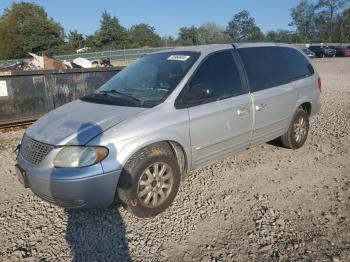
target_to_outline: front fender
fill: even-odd
[[[118,161],[123,167],[131,156],[141,149],[154,143],[160,142],[164,141],[175,142],[181,146],[184,151],[186,159],[187,164],[190,169],[192,162],[191,155],[192,155],[190,143],[189,138],[182,135],[174,131],[167,131],[169,132],[164,132],[160,134],[151,134],[134,139],[124,145],[117,157]]]
[[[89,143],[92,145],[102,145],[108,147],[110,155],[101,163],[105,172],[110,172],[115,170],[122,169],[125,164],[133,154],[142,148],[154,143],[164,141],[172,141],[178,143],[184,151],[186,156],[186,161],[190,169],[191,165],[191,151],[189,131],[189,118],[187,110],[175,110],[173,105],[162,104],[157,108],[153,108],[134,119],[131,119],[108,130]]]
[[[134,154],[139,150],[145,147],[154,143],[165,141],[174,142],[181,146],[184,152],[188,169],[191,168],[192,160],[191,155],[192,155],[189,137],[188,132],[165,131],[158,133],[155,132],[136,137],[130,138],[126,140],[116,142],[111,139],[98,139],[90,143],[93,145],[101,145],[107,147],[109,151],[108,157],[101,162],[102,167],[104,172],[111,172],[117,170],[121,170],[125,164],[130,158]]]

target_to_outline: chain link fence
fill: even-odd
[[[160,47],[158,48],[149,48],[131,49],[113,50],[97,52],[93,52],[76,54],[62,55],[54,56],[54,58],[61,60],[66,60],[71,61],[78,57],[82,57],[91,60],[95,60],[105,58],[110,58],[111,61],[117,61],[126,62],[138,59],[142,55],[172,48],[170,47]],[[312,45],[335,46],[342,46],[340,45],[346,46],[350,45],[350,44],[330,43],[323,44],[317,43],[313,43]],[[302,49],[307,47],[311,44],[307,44],[299,43],[301,44],[293,44]]]
[[[150,48],[128,49],[113,50],[94,52],[77,53],[73,54],[61,55],[52,56],[59,60],[64,61],[62,60],[72,61],[76,58],[85,58],[89,60],[96,60],[100,59],[109,58],[111,61],[123,64],[124,63],[128,63],[131,61],[135,60],[141,56],[145,54],[152,53],[157,51],[166,50],[172,47],[158,47],[156,48]],[[27,62],[31,60],[31,58],[25,58],[21,59],[0,60],[0,63],[15,63],[19,61]]]
[[[64,60],[71,61],[79,57],[85,58],[91,60],[96,60],[100,59],[109,58],[112,63],[116,65],[122,65],[127,64],[145,54],[152,53],[157,51],[166,50],[172,47],[158,47],[156,48],[150,48],[128,49],[112,50],[96,52],[91,52],[74,54],[58,55],[53,57],[57,59],[62,61]],[[334,46],[350,46],[350,43],[346,44],[342,43],[315,43],[309,44],[297,43],[293,44],[302,49],[308,47],[311,45]],[[11,60],[0,60],[0,63],[14,63],[18,61],[24,61],[26,62],[32,59],[13,59]]]
[[[82,53],[76,54],[62,55],[54,56],[54,59],[55,58],[62,61],[64,60],[71,61],[79,57],[85,58],[89,60],[95,60],[99,59],[108,58],[112,61],[116,61],[127,62],[134,60],[145,54],[152,53],[154,52],[168,49],[170,47],[161,47],[157,48],[149,48],[131,49],[111,50],[107,51],[95,52]]]

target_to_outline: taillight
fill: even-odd
[[[321,78],[318,78],[318,88],[321,93],[322,91],[322,87]]]

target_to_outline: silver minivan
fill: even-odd
[[[307,57],[298,49],[286,44],[264,43],[238,43],[176,48],[146,55],[124,69],[95,92],[58,108],[44,116],[26,130],[21,142],[16,168],[17,175],[23,184],[44,200],[66,208],[90,208],[109,205],[117,199],[126,208],[138,217],[152,217],[165,210],[173,201],[177,193],[181,179],[193,169],[262,143],[280,138],[282,146],[292,149],[298,149],[306,142],[309,128],[309,117],[317,113],[320,107],[321,81]]]

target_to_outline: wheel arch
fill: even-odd
[[[185,177],[188,173],[188,158],[186,152],[183,147],[182,145],[177,142],[173,141],[163,141],[168,143],[171,147],[177,160],[181,174],[181,177]]]
[[[300,98],[297,102],[293,111],[293,115],[295,113],[298,108],[302,108],[308,115],[309,116],[311,115],[312,109],[312,104],[307,97],[304,97]]]
[[[183,146],[186,144],[185,141],[181,141],[168,137],[163,137],[161,138],[155,138],[147,140],[138,141],[134,141],[126,145],[120,152],[119,161],[122,167],[124,167],[128,160],[139,151],[146,147],[151,146],[154,144],[163,142],[168,144],[172,151],[176,159],[180,169],[181,177],[185,177],[187,174],[190,167],[191,160],[190,156],[191,152],[189,147]]]
[[[299,108],[300,106],[308,115],[309,116],[311,115],[312,105],[310,102],[305,102],[301,104],[300,104]]]

